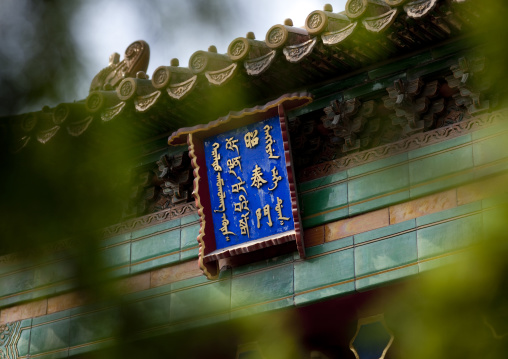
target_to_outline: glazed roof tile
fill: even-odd
[[[156,69],[150,79],[146,74],[149,58],[149,45],[143,41],[136,41],[127,48],[121,62],[118,53],[111,56],[109,66],[99,72],[92,81],[88,97],[83,101],[60,104],[54,108],[21,116],[12,121],[11,131],[14,141],[10,148],[15,153],[32,142],[47,143],[59,133],[66,133],[71,136],[80,136],[96,122],[109,122],[118,117],[133,122],[132,135],[144,138],[174,131],[181,127],[187,127],[209,122],[232,111],[239,111],[316,83],[325,82],[390,58],[410,53],[469,32],[474,15],[473,0],[349,0],[344,11],[335,13],[330,5],[309,14],[303,27],[295,27],[290,19],[269,29],[263,41],[255,39],[254,34],[234,39],[229,45],[227,54],[219,54],[213,45],[206,51],[196,51],[190,58],[188,67],[181,67],[177,59]]]

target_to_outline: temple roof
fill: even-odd
[[[136,41],[127,48],[122,61],[117,53],[111,56],[109,65],[98,73],[91,83],[90,92],[86,99],[72,103],[62,103],[53,108],[10,118],[8,122],[11,152],[18,152],[28,145],[44,144],[59,136],[80,136],[88,130],[115,122],[124,127],[125,135],[136,141],[170,133],[180,128],[209,122],[230,112],[265,103],[286,93],[315,88],[340,79],[380,63],[403,57],[472,32],[476,14],[474,1],[460,0],[348,0],[344,11],[334,12],[331,5],[325,5],[324,10],[310,12],[303,27],[296,27],[289,18],[284,23],[272,26],[262,41],[251,33],[231,41],[226,54],[219,54],[213,45],[206,51],[197,51],[191,56],[187,67],[180,66],[178,59],[173,59],[170,64],[158,67],[151,76],[146,75],[149,59],[149,45],[143,41]]]

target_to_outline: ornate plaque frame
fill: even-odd
[[[208,279],[216,279],[219,274],[219,259],[235,256],[290,242],[294,242],[301,258],[305,258],[305,252],[296,190],[295,177],[293,170],[288,129],[285,111],[306,105],[312,101],[311,95],[307,93],[296,93],[284,95],[266,105],[243,110],[239,112],[232,112],[227,115],[205,125],[198,125],[193,127],[180,129],[171,135],[168,141],[169,145],[180,145],[186,142],[189,148],[189,154],[194,171],[194,188],[193,193],[200,218],[200,230],[197,239],[199,246],[199,265]],[[212,218],[213,214],[208,177],[205,149],[205,139],[233,130],[272,118],[278,117],[282,134],[284,154],[283,158],[287,172],[292,213],[295,229],[223,248],[217,249],[214,226]]]

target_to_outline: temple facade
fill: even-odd
[[[6,134],[2,149],[13,190],[8,200],[18,200],[32,190],[38,198],[51,198],[52,180],[65,195],[46,209],[24,201],[24,225],[6,233],[7,239],[41,232],[41,239],[30,240],[30,249],[7,245],[0,253],[0,358],[128,357],[295,358],[406,358],[404,334],[414,323],[401,321],[399,309],[408,303],[407,289],[461,261],[488,239],[503,201],[501,190],[507,178],[507,109],[503,94],[495,85],[485,44],[479,42],[477,25],[481,4],[473,0],[349,0],[344,10],[335,11],[330,4],[309,14],[303,27],[293,25],[291,19],[270,28],[263,40],[251,33],[232,41],[225,55],[213,48],[193,53],[186,68],[175,59],[148,75],[149,45],[142,40],[133,42],[122,56],[113,53],[108,66],[95,75],[86,99],[9,118],[0,125]],[[478,321],[493,342],[505,336],[500,320],[485,313]],[[40,181],[43,170],[59,168],[48,182]]]

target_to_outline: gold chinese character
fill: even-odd
[[[242,219],[240,219],[239,223],[242,235],[244,235],[246,234],[250,239],[248,223],[248,219],[249,213],[246,213],[241,215]]]
[[[222,171],[222,169],[220,165],[219,166],[220,155],[218,152],[219,147],[220,147],[219,143],[215,142],[213,145],[212,156],[214,160],[212,164],[213,169],[217,172]]]
[[[233,176],[237,176],[235,172],[233,170],[234,167],[238,166],[240,169],[241,171],[241,164],[240,162],[241,156],[240,156],[230,159],[227,160],[227,165],[229,169],[229,173],[235,175]]]
[[[272,223],[273,225],[271,218],[270,209],[270,205],[267,204],[264,208],[264,215],[267,216],[268,216],[268,223],[269,227],[272,227]]]
[[[256,165],[252,172],[252,176],[251,178],[252,182],[251,186],[257,187],[258,189],[264,184],[268,182],[262,178],[263,174],[260,167],[256,164]]]
[[[259,230],[261,223],[260,225],[260,221],[263,215],[265,216],[269,217],[268,218],[268,223],[267,221],[268,226],[272,227],[273,224],[271,218],[270,210],[270,206],[268,203],[267,205],[263,207],[263,214],[262,213],[261,208],[258,208],[256,211],[257,223],[257,227]]]
[[[258,133],[257,129],[252,132],[247,132],[244,137],[245,143],[247,148],[252,148],[259,144],[259,138],[257,137]]]
[[[236,150],[239,155],[239,150],[237,145],[236,144],[239,140],[233,138],[235,137],[230,137],[232,138],[226,139],[226,149],[231,151]]]
[[[282,176],[279,176],[279,175],[278,171],[276,167],[273,167],[271,171],[272,173],[272,175],[273,187],[268,189],[271,191],[278,187],[278,182],[282,180]]]
[[[282,216],[283,200],[278,197],[277,198],[277,204],[275,208],[275,209],[278,214],[278,220],[280,220],[280,224],[283,225],[284,225],[284,221],[290,220],[289,219],[288,217],[284,217]]]
[[[242,212],[245,208],[245,210],[249,211],[248,205],[248,201],[244,195],[240,195],[239,198],[240,202],[238,203],[233,203],[235,208],[234,209],[235,212]]]
[[[232,185],[232,192],[235,193],[239,193],[240,190],[244,191],[245,194],[248,194],[243,186],[245,183],[245,181],[242,181],[242,180],[238,175],[237,178],[240,182]]]
[[[225,236],[227,241],[229,241],[229,235],[231,234],[236,236],[236,234],[232,232],[229,231],[227,227],[228,227],[229,223],[230,223],[226,216],[226,213],[223,213],[222,220],[222,226],[220,229],[220,230],[224,236]]]

